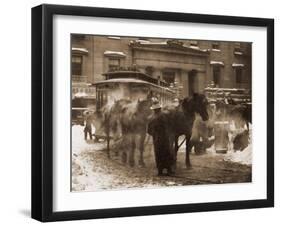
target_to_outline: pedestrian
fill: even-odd
[[[176,98],[172,101],[172,105],[176,108],[174,109],[179,109],[180,105],[180,100],[177,98]]]
[[[157,98],[153,98],[153,103],[150,109],[154,111],[154,114],[148,124],[148,134],[150,134],[153,138],[154,153],[155,155],[156,166],[158,170],[158,176],[160,176],[164,175],[162,170],[166,169],[168,175],[173,175],[174,173],[172,169],[172,165],[174,164],[175,160],[175,155],[173,154],[172,141],[170,140],[167,119],[168,121],[167,117],[163,112],[162,114],[161,108],[162,108]]]
[[[192,135],[189,144],[189,152],[194,146],[194,151],[196,155],[204,154],[206,153],[206,149],[211,147],[213,144],[214,143],[213,130],[211,123],[205,122],[204,122],[200,116],[196,116],[194,121],[192,131]]]
[[[92,117],[89,111],[87,111],[83,114],[85,115],[85,120],[84,135],[84,139],[87,140],[87,137],[88,133],[91,141],[92,139]]]

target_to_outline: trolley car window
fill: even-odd
[[[132,91],[146,91],[144,92],[148,91],[148,87],[142,84],[131,84],[130,88],[131,88]]]

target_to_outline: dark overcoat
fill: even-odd
[[[173,164],[175,160],[175,156],[173,146],[173,141],[170,136],[170,131],[168,125],[168,119],[167,115],[161,112],[156,114],[155,114],[149,122],[148,125],[148,132],[153,138],[154,151],[156,163],[157,168],[161,170],[165,168],[167,169],[171,167]]]

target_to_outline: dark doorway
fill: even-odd
[[[162,77],[163,75],[163,80],[170,85],[175,83],[175,71],[171,70],[165,70],[164,72],[163,70]]]
[[[213,68],[213,80],[214,82],[216,87],[220,87],[221,75],[221,70],[220,66],[214,65]]]
[[[189,96],[192,96],[194,94],[195,90],[195,86],[196,72],[197,71],[193,70],[189,72],[188,73],[188,84]]]

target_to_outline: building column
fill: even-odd
[[[204,71],[197,71],[196,74],[196,81],[195,92],[199,93],[203,93],[206,86],[206,72]]]
[[[189,86],[188,75],[188,71],[184,70],[182,70],[181,77],[182,84],[183,88],[182,93],[182,97],[184,97],[184,98],[189,96]]]

